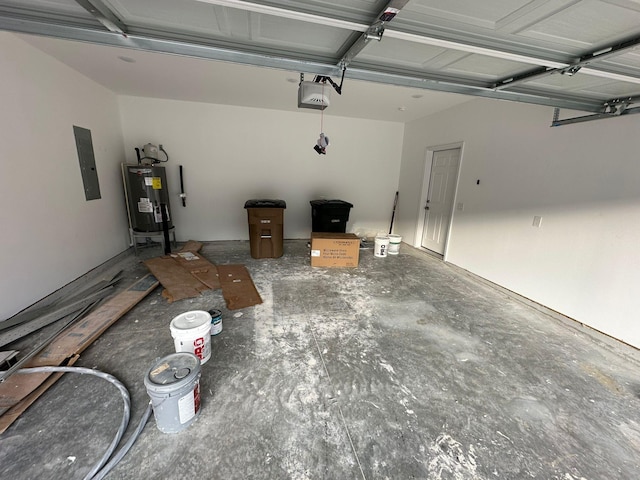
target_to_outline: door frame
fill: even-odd
[[[423,178],[420,195],[420,201],[418,205],[417,221],[415,230],[414,247],[426,252],[439,256],[439,254],[426,248],[422,247],[422,239],[425,223],[424,207],[428,197],[432,165],[435,152],[460,148],[460,158],[457,169],[452,206],[452,210],[450,213],[444,249],[443,260],[447,260],[448,246],[457,203],[461,168],[463,159],[464,149],[464,141],[453,143],[426,147],[423,174]]]

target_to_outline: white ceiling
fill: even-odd
[[[119,93],[295,109],[296,81],[288,85],[287,78],[297,79],[299,72],[336,78],[346,71],[344,96],[336,97],[327,113],[406,121],[444,108],[447,101],[459,102],[461,97],[429,93],[434,91],[504,99],[608,115],[640,113],[640,0],[1,0],[0,5],[0,29],[88,43],[83,45],[34,38],[30,42]],[[114,55],[134,58],[136,62],[125,66],[113,61]],[[279,70],[257,70],[239,65],[267,67]],[[400,85],[405,88],[387,88],[376,84]],[[413,97],[420,88],[424,97]],[[166,57],[166,53],[185,57]],[[125,49],[117,52],[106,47]]]
[[[305,112],[319,116],[319,110],[297,109],[297,96],[300,72],[290,72],[278,69],[250,66],[231,63],[98,45],[87,43],[20,34],[20,38],[117,94],[199,102]],[[469,96],[345,79],[342,96],[331,91],[330,105],[325,111],[325,115],[331,115],[399,122],[406,122],[432,114],[474,98]],[[307,74],[304,80],[313,80],[313,75]]]

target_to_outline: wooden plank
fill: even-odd
[[[153,275],[149,274],[136,282],[126,290],[110,298],[80,321],[62,333],[42,351],[28,363],[27,367],[43,366],[50,365],[55,366],[68,363],[69,359],[79,354],[90,345],[108,328],[144,298],[160,284]],[[50,374],[31,374],[29,375],[15,375],[0,384],[0,409],[9,410],[37,389],[48,378]]]
[[[33,362],[28,366],[35,366],[46,365],[45,356],[48,360],[53,358],[63,360],[74,354],[82,352],[116,321],[123,316],[160,284],[153,275],[149,274],[139,280],[126,290],[110,298],[79,322],[66,331],[50,344],[38,357],[42,357],[37,364]]]
[[[24,376],[41,376],[43,379],[39,386],[26,396],[19,402],[12,407],[0,409],[0,435],[30,406],[49,388],[58,380],[62,377],[63,373],[43,374],[30,374]],[[71,366],[79,359],[79,355],[75,355],[67,362],[66,366]]]
[[[221,285],[222,285],[222,292],[228,309],[231,310],[244,308],[262,303],[262,300],[254,284],[248,271],[244,265],[218,265],[217,267]]]
[[[27,365],[27,363],[50,344],[54,339],[68,328],[75,322],[84,317],[93,307],[99,303],[98,299],[92,304],[88,305],[82,310],[77,313],[72,317],[66,320],[61,324],[56,326],[56,330],[53,332],[46,338],[31,348],[29,352],[21,357],[16,363],[7,370],[3,372],[0,372],[0,381],[3,382],[21,368]]]

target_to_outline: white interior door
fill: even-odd
[[[460,148],[434,151],[432,161],[428,186],[424,208],[424,219],[421,246],[440,254],[444,254],[453,208],[461,150]]]

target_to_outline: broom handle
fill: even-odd
[[[398,200],[399,193],[400,192],[396,191],[394,201],[391,220],[390,226],[389,233],[390,235],[392,232],[395,214],[397,204]]]

